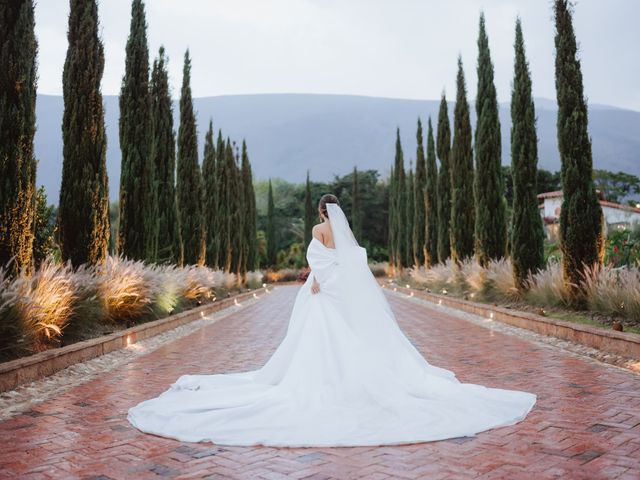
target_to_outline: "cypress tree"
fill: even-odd
[[[214,245],[212,249],[213,256],[212,260],[214,264],[215,268],[222,268],[227,256],[222,256],[223,246],[228,245],[228,227],[227,223],[228,217],[228,206],[224,200],[225,196],[226,188],[227,169],[225,160],[226,156],[226,146],[220,130],[219,131],[215,149],[216,155],[215,166],[215,180],[216,184],[215,191],[216,212],[213,221],[214,238],[213,236]]]
[[[528,276],[543,268],[544,264],[544,234],[542,222],[538,209],[537,192],[537,139],[535,109],[532,97],[530,72],[526,57],[520,19],[516,20],[515,57],[514,77],[512,90],[511,109],[512,126],[511,131],[511,150],[513,185],[513,210],[511,240],[511,255],[516,286],[521,289],[525,287]]]
[[[34,31],[34,5],[32,0],[19,0],[0,3],[0,88],[0,267],[4,267],[14,258],[7,270],[13,277],[21,268],[32,270],[34,227],[36,204],[36,162],[33,152],[33,142],[36,116],[35,111],[37,75],[36,57],[37,53],[37,42]]]
[[[453,143],[451,153],[452,198],[451,207],[451,228],[450,232],[451,252],[452,259],[457,262],[467,259],[473,255],[474,241],[473,237],[474,229],[473,180],[474,175],[473,169],[472,135],[469,114],[469,107],[466,96],[466,88],[461,56],[458,60],[456,103],[454,117]]]
[[[420,266],[425,264],[426,256],[426,246],[425,239],[426,227],[425,222],[427,214],[426,209],[427,171],[424,149],[422,123],[418,117],[416,137],[417,142],[416,157],[415,182],[415,193],[413,228],[413,238],[414,264]]]
[[[485,14],[481,12],[479,24],[477,74],[478,72],[478,90],[476,100],[477,119],[475,137],[475,149],[476,165],[474,183],[475,207],[475,222],[474,233],[476,258],[481,265],[486,266],[490,260],[504,257],[506,253],[506,208],[503,192],[501,157],[501,136],[497,96],[494,81],[494,71],[485,26]]]
[[[267,265],[272,267],[276,265],[277,258],[277,237],[276,239],[277,232],[276,228],[275,207],[272,186],[271,179],[269,179],[268,194],[267,226]]]
[[[232,219],[234,212],[234,206],[232,202],[232,198],[235,180],[235,168],[233,158],[233,153],[230,141],[227,137],[226,141],[222,140],[221,152],[217,160],[217,173],[220,179],[218,194],[218,217],[217,222],[219,226],[219,239],[218,264],[219,268],[227,272],[231,272],[233,241],[233,227]]]
[[[108,180],[106,166],[106,142],[103,103],[100,85],[104,68],[104,51],[98,32],[98,14],[96,1],[72,0],[70,7],[68,37],[69,44],[63,71],[63,89],[64,109],[62,126],[63,142],[63,164],[58,216],[59,242],[63,261],[69,260],[75,266],[87,263],[93,264],[102,263],[107,255],[110,230],[109,217]]]
[[[244,262],[243,256],[245,253],[243,232],[245,227],[244,204],[244,193],[242,187],[242,178],[239,163],[240,160],[235,141],[232,144],[232,153],[231,157],[233,177],[232,179],[233,187],[231,190],[230,204],[232,209],[232,214],[231,221],[233,225],[231,243],[231,258],[230,271],[237,274],[240,281],[243,276],[241,267]]]
[[[205,236],[203,212],[203,193],[202,178],[198,158],[197,134],[190,82],[191,61],[187,49],[184,59],[183,79],[180,102],[180,123],[178,133],[177,186],[177,199],[184,253],[184,263],[190,265],[203,265],[205,257]]]
[[[403,233],[405,248],[405,255],[404,259],[405,265],[410,266],[414,265],[414,261],[415,255],[413,241],[413,230],[414,206],[416,201],[413,169],[412,162],[410,162],[409,170],[405,177],[406,203],[405,217]]]
[[[205,141],[202,168],[203,186],[204,197],[203,210],[204,221],[206,236],[206,248],[205,263],[210,267],[215,268],[217,263],[216,238],[217,231],[216,227],[217,205],[216,199],[217,197],[216,188],[217,184],[216,173],[216,151],[214,146],[212,121],[210,119],[208,131],[205,136]]]
[[[396,262],[396,233],[395,231],[397,211],[395,189],[395,170],[393,165],[390,169],[388,196],[389,196],[388,223],[388,258],[389,264],[392,270],[395,270]]]
[[[253,185],[252,168],[249,159],[246,142],[243,139],[242,150],[242,169],[243,187],[245,198],[244,197],[245,235],[245,245],[246,251],[244,267],[245,272],[255,270],[256,266],[257,248],[257,217],[255,193]]]
[[[443,264],[450,256],[450,231],[451,209],[451,193],[452,183],[450,165],[451,136],[447,102],[444,92],[441,99],[438,118],[437,137],[437,155],[440,161],[440,168],[437,183],[437,211],[438,261]]]
[[[428,121],[427,144],[427,158],[426,162],[427,176],[425,203],[426,224],[425,241],[425,262],[428,267],[437,263],[438,253],[438,213],[437,209],[438,195],[437,188],[438,174],[436,162],[436,156],[431,117]]]
[[[304,228],[304,241],[305,249],[309,245],[312,239],[312,230],[314,223],[315,218],[312,197],[310,179],[309,171],[307,171],[306,181],[305,188],[305,205]]]
[[[352,212],[351,212],[353,232],[356,239],[361,239],[362,233],[362,218],[361,195],[357,167],[354,167],[352,178],[352,187],[351,191],[352,201]]]
[[[558,144],[561,161],[563,200],[560,217],[560,244],[563,255],[562,261],[564,277],[571,294],[572,303],[577,306],[583,303],[578,287],[583,281],[583,268],[601,264],[604,244],[603,229],[603,214],[597,197],[593,180],[591,143],[588,133],[588,113],[583,91],[583,85],[580,61],[577,57],[577,47],[568,0],[555,0],[555,20],[556,32],[555,39],[556,57],[555,62],[557,102],[558,106],[557,127]]]
[[[393,258],[391,263],[395,269],[401,270],[406,263],[407,249],[406,240],[406,183],[404,165],[403,152],[398,128],[396,134],[396,150],[393,171],[393,223],[390,229],[390,235],[392,235],[392,252]]]
[[[176,162],[176,155],[175,134],[173,126],[173,109],[168,80],[168,60],[165,54],[165,48],[160,46],[158,58],[154,60],[151,78],[151,97],[153,136],[152,141],[152,156],[155,173],[158,207],[158,240],[157,259],[158,263],[182,264],[182,246],[176,198],[175,174]]]
[[[149,89],[149,58],[146,31],[145,7],[142,0],[133,0],[132,5],[130,31],[126,48],[126,61],[119,102],[120,109],[119,132],[122,156],[120,190],[120,211],[118,235],[118,251],[131,259],[154,261],[156,254],[158,223],[157,198],[153,160],[151,155],[152,133],[151,110],[151,99]]]

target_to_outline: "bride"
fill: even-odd
[[[323,195],[318,206],[323,223],[315,227],[307,253],[311,273],[297,295],[285,338],[264,366],[256,370],[239,373],[207,375],[182,375],[165,393],[129,409],[128,420],[141,431],[190,442],[208,441],[224,445],[260,445],[298,447],[315,446],[357,446],[406,444],[472,435],[485,430],[516,423],[524,419],[537,400],[534,394],[461,383],[452,372],[429,364],[400,330],[384,294],[368,268],[366,251],[358,245],[335,195]]]

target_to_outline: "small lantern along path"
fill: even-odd
[[[440,478],[537,478],[640,478],[640,375],[572,354],[554,346],[544,346],[510,334],[484,328],[451,313],[391,294],[389,298],[403,330],[431,364],[453,370],[461,381],[536,393],[539,400],[527,418],[519,424],[482,433],[476,437],[394,447],[320,448],[299,448],[233,447],[187,443],[140,433],[126,421],[126,409],[167,389],[180,375],[231,372],[257,368],[265,362],[283,338],[297,286],[279,286],[258,301],[248,304],[213,324],[163,346],[109,372],[0,423],[0,478],[99,478],[103,479],[160,478],[334,479]]]

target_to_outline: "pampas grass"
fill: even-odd
[[[513,301],[520,299],[521,294],[516,286],[513,271],[513,267],[509,259],[501,259],[499,260],[490,262],[487,268],[487,276],[486,274],[487,285],[485,291],[485,296],[491,300],[495,300],[503,298]]]
[[[587,296],[589,308],[598,311],[614,314],[640,322],[640,271],[636,268],[614,268],[610,266],[586,269],[584,287]]]
[[[168,265],[150,265],[143,262],[113,256],[107,258],[103,265],[90,266],[84,265],[74,270],[70,265],[60,265],[50,256],[31,277],[24,271],[14,278],[9,277],[6,269],[0,268],[0,360],[6,360],[102,334],[110,330],[127,327],[137,323],[164,317],[180,309],[214,300],[216,296],[238,289],[238,277],[234,274],[217,271],[201,266],[180,267]],[[253,272],[246,277],[256,285],[262,281],[261,272]]]
[[[547,265],[547,268],[531,276],[526,283],[527,289],[525,295],[525,299],[529,304],[545,307],[567,307],[569,304],[570,296],[564,281],[560,263],[553,261]]]
[[[104,265],[99,267],[96,275],[98,296],[105,306],[108,320],[117,324],[129,325],[151,313],[151,306],[154,296],[154,286],[157,290],[157,284],[154,280],[153,269],[145,266],[144,262],[125,259],[118,257],[108,257]]]
[[[570,296],[564,281],[560,263],[555,261],[550,262],[545,269],[529,277],[524,291],[519,291],[514,282],[512,265],[508,258],[496,261],[491,261],[485,269],[471,259],[458,265],[450,261],[436,265],[429,269],[414,268],[409,272],[413,283],[439,294],[452,294],[474,300],[489,302],[525,302],[533,306],[568,308]],[[586,269],[584,282],[581,286],[590,310],[597,312],[624,317],[634,323],[640,323],[640,269],[636,267],[615,268],[611,266]]]
[[[59,344],[62,333],[72,313],[76,295],[72,278],[72,271],[70,266],[56,264],[49,257],[32,276],[27,275],[25,268],[11,281],[3,270],[0,276],[0,331],[3,335],[0,339],[0,357],[5,359],[27,352],[36,352]]]

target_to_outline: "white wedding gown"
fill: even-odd
[[[386,299],[367,266],[366,253],[354,240],[343,213],[337,205],[329,204],[328,210],[336,248],[331,250],[314,238],[308,247],[307,258],[312,271],[296,298],[285,338],[265,365],[257,370],[241,373],[206,375],[185,375],[158,397],[142,402],[128,411],[128,420],[141,431],[191,442],[208,441],[223,445],[314,446],[355,446],[404,444],[473,435],[484,430],[516,423],[526,417],[536,401],[535,394],[460,383],[453,372],[430,365],[402,333]],[[311,294],[310,288],[314,275],[320,285],[320,294]]]

